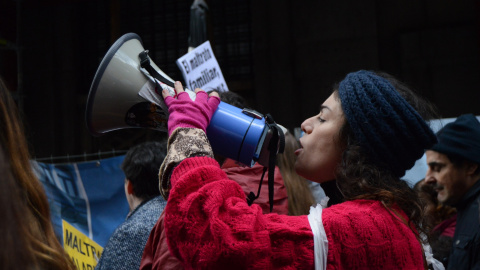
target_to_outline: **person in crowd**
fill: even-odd
[[[424,227],[428,227],[430,231],[428,239],[432,249],[433,256],[438,260],[446,267],[448,264],[448,259],[453,241],[456,223],[457,214],[455,208],[441,203],[437,200],[437,193],[432,185],[426,184],[424,179],[415,183],[414,188],[418,193],[421,200],[424,204],[425,214],[425,222]]]
[[[164,214],[162,214],[153,228],[142,257],[140,268],[141,270],[154,269],[159,269],[166,270],[173,269],[177,270],[184,269],[180,261],[169,252],[164,227]],[[219,155],[214,155],[215,160],[221,165],[221,169],[225,172],[230,179],[238,183],[242,187],[246,198],[252,192],[257,195],[264,167],[257,163],[250,167],[238,164],[236,161]],[[288,214],[289,208],[289,200],[284,182],[284,179],[278,166],[276,166],[274,174],[274,198],[272,212],[279,214]],[[247,108],[248,104],[244,98],[235,92],[229,91],[218,93],[224,102],[238,108]],[[259,196],[252,202],[261,207],[263,213],[270,213],[270,208],[267,179],[265,178],[262,183],[262,187]]]
[[[167,156],[160,169],[161,188],[168,197],[164,223],[169,249],[189,269],[314,269],[426,269],[428,262],[442,269],[431,256],[424,253],[422,232],[423,212],[418,196],[401,177],[436,141],[436,137],[422,116],[429,106],[403,84],[388,74],[362,70],[348,74],[335,88],[333,92],[323,103],[318,114],[305,120],[301,126],[304,134],[300,140],[301,147],[296,152],[295,171],[304,178],[318,182],[335,180],[344,202],[323,209],[319,206],[311,208],[309,215],[293,216],[263,213],[259,206],[247,204],[243,190],[222,171],[212,152],[205,130],[220,101],[216,93],[206,94],[202,89],[195,89],[196,99],[192,101],[179,82],[174,83],[178,94],[175,99],[166,91],[162,92],[170,114],[168,123],[169,145]]]
[[[17,106],[5,84],[0,76],[0,115],[1,161],[2,178],[0,190],[2,220],[1,225],[3,247],[0,262],[0,269],[49,269],[66,270],[75,269],[73,262],[68,256],[56,236],[51,221],[49,204],[43,186],[36,176],[31,166],[29,151],[22,121]]]
[[[166,202],[160,195],[158,187],[158,169],[166,156],[166,142],[150,141],[139,144],[133,147],[127,152],[123,161],[121,167],[125,175],[125,193],[130,209],[130,211],[125,221],[113,232],[106,245],[102,255],[95,269],[139,269],[144,248],[150,233],[152,229],[165,207]]]
[[[295,171],[295,151],[301,147],[295,137],[288,129],[285,129],[285,147],[283,153],[277,155],[277,162],[287,190],[288,198],[288,214],[296,216],[301,215],[305,215],[309,213],[310,207],[316,204],[311,188],[307,180],[300,176]]]
[[[425,178],[425,182],[432,185],[437,193],[437,199],[441,203],[455,207],[457,211],[457,217],[455,231],[453,238],[453,244],[448,261],[448,269],[480,269],[480,149],[480,124],[477,118],[472,114],[465,114],[460,116],[453,122],[446,125],[437,133],[438,143],[425,152],[428,168]]]

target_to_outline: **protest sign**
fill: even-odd
[[[76,266],[78,270],[93,270],[97,264],[102,252],[103,252],[103,248],[94,241],[64,220],[62,220],[63,234],[63,245],[66,252],[73,261]]]
[[[219,65],[215,57],[209,41],[208,40],[188,53],[178,59],[176,63],[182,73],[187,88],[193,91],[196,88],[200,88],[208,92],[214,90],[221,92],[228,91],[228,88]]]

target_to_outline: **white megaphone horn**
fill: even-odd
[[[147,128],[167,132],[168,110],[161,95],[161,88],[167,87],[172,91],[174,81],[167,75],[149,58],[148,53],[144,48],[140,37],[134,33],[128,33],[119,38],[109,49],[99,66],[93,80],[87,100],[86,117],[87,127],[92,135],[98,136],[111,131],[128,128]],[[222,102],[214,114],[207,129],[207,135],[214,152],[224,157],[233,159],[248,166],[252,166],[257,162],[268,167],[272,153],[283,152],[283,132],[276,124],[270,116],[266,117],[254,111],[238,108]],[[186,89],[192,99],[195,99],[195,92]],[[278,138],[279,142],[275,150],[271,146]]]

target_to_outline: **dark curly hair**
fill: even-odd
[[[365,199],[381,201],[385,207],[389,209],[395,205],[401,208],[409,218],[409,225],[413,232],[419,237],[419,232],[424,232],[427,236],[426,228],[421,224],[425,224],[422,201],[421,203],[417,193],[403,180],[398,177],[390,170],[371,161],[356,139],[352,130],[347,121],[345,121],[339,132],[338,138],[339,144],[343,146],[343,153],[342,160],[337,169],[337,185],[346,200]],[[402,96],[425,120],[429,120],[436,116],[435,110],[434,106],[419,96],[412,90],[389,74],[376,72],[378,75],[387,79],[396,89]],[[340,102],[338,94],[338,84],[334,88],[335,98]]]

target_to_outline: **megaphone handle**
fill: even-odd
[[[174,88],[174,83],[167,79],[155,70],[150,64],[150,62],[147,49],[139,54],[140,62],[141,67],[148,71],[152,77],[156,78],[157,79],[163,83],[173,88]]]

